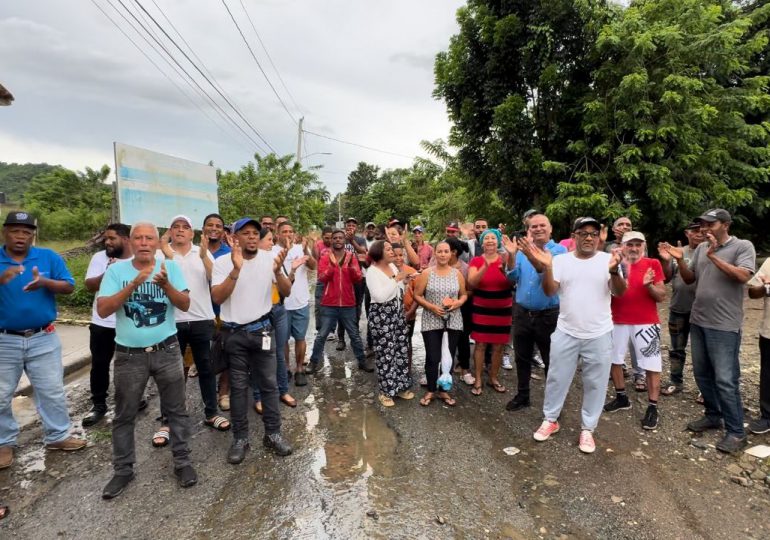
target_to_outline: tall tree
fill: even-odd
[[[763,5],[747,15],[729,0],[639,0],[632,3],[619,18],[603,28],[596,45],[603,64],[593,73],[593,90],[585,105],[583,123],[584,137],[570,145],[578,157],[571,169],[571,179],[559,184],[559,198],[548,210],[558,216],[631,214],[645,230],[671,232],[710,206],[724,207],[739,213],[757,199],[758,189],[768,184],[770,172],[770,123],[764,121],[770,108],[769,78],[753,69],[751,64],[767,46],[767,35],[756,30],[756,20],[769,16],[770,5]]]
[[[312,226],[323,222],[325,207],[330,196],[313,171],[304,169],[294,159],[292,155],[280,157],[272,154],[262,157],[255,154],[255,162],[250,162],[242,167],[239,172],[222,172],[219,178],[219,196],[220,210],[225,220],[232,221],[244,216],[251,216],[257,218],[263,215],[275,216],[281,214],[288,216],[299,230],[306,231]]]
[[[517,215],[534,204],[543,205],[554,199],[557,176],[550,174],[552,162],[564,163],[572,159],[568,149],[570,142],[582,137],[581,122],[583,101],[590,90],[590,74],[599,65],[590,53],[601,26],[613,12],[603,0],[469,0],[467,6],[459,9],[457,15],[460,32],[451,38],[448,51],[437,54],[435,65],[435,97],[445,101],[452,124],[449,144],[459,148],[458,158],[463,171],[472,180],[471,187],[483,190],[496,190]]]

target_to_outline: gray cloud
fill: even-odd
[[[389,61],[396,63],[401,63],[405,65],[419,69],[428,71],[432,73],[435,57],[435,55],[414,53],[410,52],[400,52],[390,56]]]

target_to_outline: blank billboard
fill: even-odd
[[[196,228],[202,227],[203,218],[208,214],[218,212],[218,205],[216,172],[214,167],[116,142],[114,143],[119,217],[122,223],[131,224],[142,221],[149,221],[161,227],[168,227],[173,217],[182,214],[190,217]]]

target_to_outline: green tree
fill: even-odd
[[[445,101],[452,124],[449,143],[458,149],[458,159],[470,191],[497,192],[516,216],[533,205],[544,205],[554,198],[558,176],[551,174],[554,163],[568,162],[573,158],[568,149],[571,141],[581,138],[582,104],[591,87],[590,74],[598,65],[591,53],[599,29],[614,11],[603,0],[469,0],[467,6],[459,9],[456,16],[461,32],[451,38],[448,51],[436,55],[434,97]]]
[[[21,203],[24,193],[32,179],[41,174],[51,172],[58,167],[44,163],[35,164],[29,163],[25,164],[9,163],[0,162],[0,192],[6,193],[6,198],[9,203]]]
[[[255,154],[255,161],[245,165],[237,172],[223,172],[219,177],[219,199],[220,211],[226,221],[233,221],[244,216],[251,216],[258,219],[262,215],[274,216],[281,214],[288,216],[299,230],[306,231],[312,226],[322,223],[329,195],[312,170],[303,169],[301,165],[296,163],[292,155],[280,157],[272,154],[262,157]]]
[[[767,34],[757,30],[757,21],[768,19],[770,4],[746,13],[729,0],[640,0],[632,3],[619,18],[603,28],[596,42],[602,65],[593,73],[593,91],[585,103],[583,122],[584,136],[569,145],[578,158],[570,167],[571,177],[558,185],[558,200],[548,207],[551,214],[563,217],[588,214],[610,217],[623,213],[631,214],[645,231],[672,232],[708,207],[720,206],[740,213],[757,199],[758,190],[767,185],[770,172],[770,124],[766,120],[770,104],[768,75],[757,73],[752,64],[767,46]]]
[[[108,224],[110,214],[112,194],[111,187],[105,182],[111,172],[109,166],[105,165],[97,171],[87,167],[84,172],[77,172],[59,167],[35,177],[29,184],[24,195],[24,207],[38,217],[40,227],[40,237],[46,239],[86,239]]]

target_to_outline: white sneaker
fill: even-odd
[[[581,452],[589,454],[595,452],[595,444],[593,436],[591,431],[586,430],[582,430],[579,439],[579,448]]]
[[[504,354],[502,358],[502,368],[508,370],[512,370],[513,368],[510,355],[506,354]]]
[[[475,377],[469,372],[466,372],[462,377],[463,381],[469,386],[470,386],[474,385],[475,381]]]
[[[533,355],[533,362],[537,367],[541,369],[545,369],[545,365],[539,352],[536,349]]]
[[[427,377],[426,375],[422,375],[419,381],[419,385],[423,386],[427,386]]]

